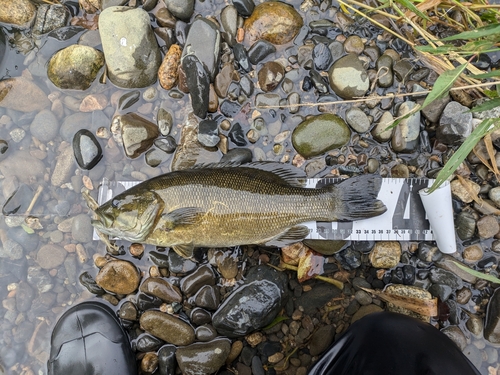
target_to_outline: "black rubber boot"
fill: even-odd
[[[346,332],[332,346],[315,365],[310,371],[308,375],[441,375],[445,374],[464,375],[480,375],[480,373],[465,356],[451,339],[431,325],[401,314],[382,312],[368,315],[352,324]]]
[[[52,333],[50,357],[48,361],[48,375],[103,375],[108,374],[137,375],[137,367],[134,354],[131,349],[128,337],[112,309],[103,303],[91,301],[82,303],[72,307],[61,316]]]

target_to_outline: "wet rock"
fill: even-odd
[[[233,64],[227,63],[229,64],[225,64],[215,78],[214,87],[217,94],[220,98],[224,98],[227,96],[229,87],[233,81],[239,81],[240,77],[239,73],[234,68]]]
[[[370,253],[370,261],[373,267],[378,268],[391,268],[395,267],[399,263],[401,256],[401,246],[399,242],[393,241],[380,241],[375,243],[375,245]]]
[[[420,111],[417,112],[402,120],[395,128],[392,137],[392,148],[397,152],[410,152],[414,150],[418,144],[420,131]],[[416,106],[415,102],[408,101],[401,104],[398,110],[398,117],[404,116],[410,112]]]
[[[79,277],[79,282],[91,293],[97,295],[103,295],[106,293],[104,289],[97,285],[94,278],[87,272],[83,272]]]
[[[243,71],[248,72],[252,69],[250,62],[247,52],[245,48],[242,44],[236,42],[233,46],[234,61],[236,62],[240,69],[245,70]]]
[[[370,304],[370,305],[361,306],[357,312],[353,315],[351,320],[351,324],[367,315],[371,314],[372,313],[383,311],[383,309],[379,306],[374,304]]]
[[[247,143],[244,132],[240,124],[239,123],[235,123],[231,128],[229,133],[229,137],[233,143],[237,145],[238,146],[242,147],[247,145]]]
[[[492,343],[496,344],[500,343],[500,289],[496,289],[491,297],[487,307],[485,322],[484,331],[484,338]]]
[[[475,367],[476,368],[481,368],[482,361],[483,359],[483,355],[481,351],[472,343],[467,345],[465,349],[464,348],[463,353]]]
[[[167,303],[178,302],[182,302],[182,295],[178,287],[171,284],[165,280],[161,278],[154,277],[150,277],[143,282],[140,287],[140,291],[149,295],[159,298]]]
[[[176,86],[178,75],[178,70],[180,65],[180,61],[182,52],[181,48],[176,44],[171,45],[162,62],[159,68],[158,73],[159,82],[162,88],[169,90]]]
[[[327,325],[316,331],[313,334],[310,341],[310,353],[313,357],[319,355],[325,351],[330,345],[332,343],[335,336],[335,327],[331,325]]]
[[[464,266],[466,265],[451,256],[447,255],[443,255],[442,259],[436,262],[436,266],[448,271],[449,271],[460,278],[464,281],[474,284],[477,280],[477,278],[469,273],[463,270],[456,265],[457,262]]]
[[[197,307],[191,311],[190,318],[192,323],[199,326],[205,324],[210,323],[211,321],[211,314],[207,311],[201,308]]]
[[[54,85],[62,89],[67,89],[84,90],[88,89],[96,77],[98,73],[104,64],[104,55],[99,51],[91,47],[82,45],[72,45],[59,51],[52,56],[48,64],[47,75]]]
[[[142,334],[136,341],[136,349],[141,352],[146,353],[152,351],[156,351],[162,346],[163,342],[163,341],[151,335],[147,334]]]
[[[31,308],[33,300],[35,296],[35,291],[31,288],[29,284],[25,282],[19,283],[17,288],[15,297],[16,303],[16,307],[17,311],[22,312],[26,312]]]
[[[39,265],[44,269],[51,269],[59,267],[64,261],[67,254],[66,250],[58,245],[49,244],[43,246],[38,250],[36,260]]]
[[[181,280],[180,286],[183,293],[187,296],[193,295],[205,285],[215,285],[216,277],[215,279],[215,274],[211,267],[207,265],[204,265],[197,268],[196,271]]]
[[[74,217],[72,221],[71,231],[72,237],[75,241],[83,243],[91,242],[93,238],[93,227],[91,223],[91,219],[89,215],[85,214],[79,214]]]
[[[442,113],[439,122],[439,126],[436,132],[436,136],[439,141],[445,144],[450,145],[460,144],[472,133],[472,113],[468,112],[469,108],[464,106],[457,102],[453,101],[447,104]]]
[[[182,68],[186,75],[186,82],[190,96],[194,114],[201,118],[205,118],[207,114],[209,102],[209,98],[210,78],[202,63],[194,54],[188,55],[182,59]]]
[[[33,190],[29,186],[25,184],[20,184],[18,188],[11,195],[4,204],[2,208],[2,213],[6,216],[16,214],[24,214],[29,206],[33,198],[34,194]]]
[[[166,153],[169,154],[173,153],[176,149],[177,145],[174,138],[170,136],[169,136],[155,140],[154,144],[157,148]]]
[[[265,58],[276,51],[276,47],[270,42],[266,40],[260,39],[251,46],[248,51],[248,58],[250,62],[254,65],[258,64],[260,62]]]
[[[450,101],[452,99],[448,95],[445,97],[440,99],[434,100],[428,105],[421,110],[422,115],[432,123],[437,123],[439,120],[444,109]]]
[[[20,29],[25,29],[30,27],[35,17],[37,9],[35,5],[29,0],[4,0],[0,9],[0,22],[9,26],[13,26]]]
[[[172,170],[177,170],[189,168],[201,162],[206,163],[211,163],[219,161],[220,157],[220,154],[204,147],[199,144],[197,135],[198,131],[198,121],[194,116],[190,116],[183,125],[180,138],[179,147],[176,148],[171,167]]]
[[[442,257],[443,255],[439,250],[437,246],[430,245],[429,243],[421,242],[418,246],[418,258],[425,262],[432,262],[439,261]]]
[[[252,0],[232,0],[233,4],[237,11],[241,16],[246,17],[251,16],[254,10],[255,6],[254,1]]]
[[[253,155],[251,150],[247,148],[236,148],[230,150],[221,158],[220,162],[223,163],[236,163],[241,164],[251,162],[252,160]]]
[[[463,351],[467,344],[467,340],[464,333],[462,331],[458,326],[454,325],[450,325],[442,329],[441,332],[445,334],[447,336]]]
[[[488,216],[484,216],[477,221],[477,226],[479,237],[483,239],[491,238],[500,231],[500,226],[495,216],[491,215],[486,215]]]
[[[195,0],[163,0],[167,8],[172,14],[174,16],[182,20],[189,20],[194,11],[194,6]]]
[[[292,134],[292,140],[295,150],[304,157],[308,158],[325,153],[325,152],[335,148],[339,148],[345,145],[350,139],[351,132],[346,124],[339,116],[332,114],[322,114],[308,119],[299,124],[294,130]]]
[[[450,286],[454,291],[462,288],[463,284],[462,280],[458,276],[451,272],[446,270],[437,268],[433,268],[430,272],[429,277],[432,282],[436,284],[441,284]]]
[[[102,157],[102,149],[99,143],[94,135],[89,131],[85,129],[82,129],[76,133],[73,139],[73,150],[75,158],[80,168],[87,170],[91,169],[99,162]]]
[[[66,26],[67,22],[69,18],[70,14],[68,10],[65,6],[57,4],[40,4],[37,11],[35,22],[32,29],[34,34],[44,34],[48,33],[53,30]]]
[[[175,354],[179,367],[184,374],[201,375],[212,374],[218,371],[220,367],[224,364],[229,354],[231,348],[231,344],[230,340],[222,338],[221,338],[205,343],[195,343],[185,347],[178,348]]]
[[[46,94],[32,81],[23,77],[18,77],[14,78],[9,78],[0,81],[0,107],[11,109],[18,111],[25,112],[40,111],[50,105],[50,101],[48,99]]]
[[[382,115],[379,121],[375,126],[371,132],[372,136],[378,141],[385,142],[391,139],[393,130],[392,128],[387,130],[386,129],[393,123],[394,119],[393,115],[389,111],[385,111]]]
[[[210,310],[216,310],[219,305],[219,295],[213,286],[209,285],[204,285],[196,294],[194,297],[194,301],[196,306]]]
[[[270,61],[265,63],[264,63],[258,72],[258,80],[260,88],[265,92],[273,91],[276,87],[280,84],[284,77],[284,69],[282,65],[274,61]]]
[[[217,337],[218,333],[216,331],[211,325],[206,324],[199,327],[195,329],[196,339],[199,341],[207,342],[213,340]]]
[[[21,150],[9,154],[9,156],[0,161],[0,172],[6,177],[16,177],[21,183],[31,184],[33,178],[37,179],[43,176],[45,167],[44,163],[30,154],[28,150]]]
[[[168,159],[168,155],[163,150],[159,149],[149,149],[145,154],[145,160],[146,162],[149,166],[154,168],[166,161]]]
[[[73,171],[74,165],[73,151],[71,146],[69,144],[65,144],[56,159],[56,164],[53,170],[51,178],[51,185],[60,187],[63,183],[68,182],[71,175]]]
[[[473,263],[477,262],[483,258],[484,253],[482,248],[480,244],[476,244],[464,248],[463,253],[463,257],[465,262],[468,263]]]
[[[452,288],[450,286],[441,284],[432,284],[430,288],[428,288],[428,290],[433,296],[439,298],[441,302],[442,301],[446,301],[453,292]]]
[[[456,216],[455,223],[456,228],[458,237],[462,240],[466,240],[471,238],[474,236],[476,228],[476,220],[473,214],[467,211],[462,211]]]
[[[385,54],[384,54],[377,59],[376,66],[378,78],[377,80],[380,87],[385,88],[392,86],[393,82],[393,73],[392,69],[393,61],[391,57]]]
[[[334,92],[340,97],[344,99],[353,99],[356,97],[362,97],[369,90],[369,82],[368,75],[357,55],[353,54],[350,54],[337,60],[328,71],[330,85]]]
[[[175,354],[176,348],[174,345],[165,345],[158,351],[159,369],[159,375],[175,375],[176,365]]]
[[[212,147],[216,146],[219,142],[220,138],[218,134],[218,125],[216,121],[212,120],[204,120],[199,123],[198,138],[199,142],[203,145],[207,147]]]
[[[223,8],[220,17],[221,22],[224,32],[225,30],[224,38],[227,43],[232,46],[236,43],[236,35],[238,27],[238,13],[236,7],[233,5],[228,5]]]
[[[131,262],[120,260],[113,260],[106,263],[100,270],[95,279],[98,285],[109,292],[120,294],[130,294],[137,290],[140,279],[140,275],[136,267]]]
[[[364,133],[368,131],[371,125],[370,121],[368,117],[360,108],[356,107],[352,107],[346,112],[345,119],[348,125],[349,124],[352,129],[359,133]]]
[[[220,33],[214,23],[207,19],[199,17],[190,26],[182,56],[183,63],[182,61],[184,71],[190,75],[190,72],[201,74],[196,70],[189,70],[184,67],[184,61],[187,56],[194,55],[203,65],[209,75],[210,81],[213,81],[217,72],[219,59],[220,43]]]
[[[161,339],[168,343],[180,346],[189,345],[195,341],[195,334],[194,330],[190,325],[178,318],[166,313],[160,311],[150,310],[143,313],[140,319],[140,325],[142,329],[156,337]]]
[[[332,62],[332,55],[330,50],[326,44],[319,43],[314,46],[312,53],[312,56],[315,68],[320,71],[327,70]]]
[[[116,6],[107,8],[99,15],[99,30],[102,42],[103,51],[105,56],[108,76],[111,82],[119,87],[128,88],[140,88],[149,86],[156,81],[158,69],[161,63],[161,54],[153,32],[150,25],[150,19],[148,13],[140,8]]]
[[[491,189],[490,189],[488,193],[489,198],[490,198],[497,207],[500,207],[500,187],[495,187]]]
[[[124,150],[126,155],[131,158],[136,158],[151,147],[154,141],[159,135],[159,129],[155,124],[134,113],[127,113],[129,114],[114,116],[113,123],[120,124],[118,126],[121,130],[121,135],[122,137]]]
[[[226,117],[231,118],[235,117],[241,110],[241,106],[239,103],[232,101],[226,99],[221,103],[219,108],[221,113]]]
[[[267,325],[274,319],[282,307],[285,297],[285,284],[282,276],[277,273],[270,270],[269,267],[262,266],[253,269],[249,271],[245,284],[238,288],[228,297],[214,314],[212,319],[213,325],[220,334],[225,335],[231,338],[242,336]]]
[[[469,189],[477,194],[478,194],[480,190],[480,186],[476,183],[470,180],[466,180],[469,188],[465,188],[458,178],[450,182],[450,184],[452,195],[456,198],[460,200],[464,203],[471,203],[473,200],[472,196],[469,193]]]
[[[254,44],[257,40],[262,39],[277,45],[285,44],[291,41],[298,33],[303,24],[303,20],[295,9],[291,5],[276,1],[269,1],[256,6],[251,16],[245,20],[244,26],[245,34],[244,42],[248,47]]]
[[[163,108],[158,109],[157,118],[157,124],[160,131],[163,136],[167,136],[169,135],[173,125],[173,118],[171,112]]]

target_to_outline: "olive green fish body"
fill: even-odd
[[[302,240],[308,233],[307,227],[298,224],[309,221],[353,220],[362,217],[370,217],[385,212],[385,206],[375,198],[378,191],[374,177],[360,175],[357,187],[353,180],[347,187],[343,183],[318,189],[301,188],[290,169],[277,167],[277,174],[268,170],[270,163],[254,163],[249,166],[227,167],[212,167],[172,172],[141,183],[119,195],[95,210],[101,220],[93,224],[101,231],[107,234],[132,241],[173,248],[183,256],[190,256],[194,247],[223,247],[247,244],[270,244],[279,246]],[[355,190],[358,207],[358,213],[349,212],[351,208],[347,190]],[[374,184],[370,192],[366,184]]]

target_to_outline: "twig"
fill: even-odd
[[[29,216],[37,201],[41,194],[43,190],[43,186],[41,185],[40,185],[35,192],[35,193],[25,213],[26,216]]]

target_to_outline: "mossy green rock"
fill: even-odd
[[[293,146],[298,153],[304,157],[308,158],[322,154],[332,149],[342,147],[350,141],[351,132],[343,119],[336,115],[332,114],[323,114],[308,119],[299,124],[293,132],[292,137]]]
[[[104,57],[103,53],[91,47],[82,45],[72,45],[55,53],[49,61],[47,75],[57,88],[66,89],[84,90],[88,89],[96,77],[99,71],[104,66]]]

